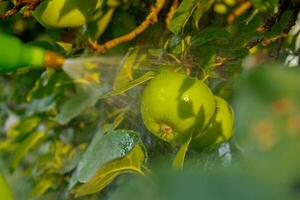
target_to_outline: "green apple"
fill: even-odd
[[[217,144],[219,144],[230,139],[233,135],[234,119],[234,113],[232,108],[225,100],[221,98],[216,96],[216,112],[211,121],[211,122],[205,131],[194,138],[191,145],[200,148],[202,148]]]
[[[97,6],[97,0],[43,0],[33,13],[33,16],[44,26],[49,29],[66,28],[73,28],[81,26],[87,23],[87,22],[91,17]]]
[[[143,91],[141,106],[141,113],[145,125],[149,131],[163,140],[176,144],[181,144],[194,133],[198,133],[206,127],[214,113],[216,104],[214,96],[210,89],[200,80],[185,75],[185,74],[170,72],[163,72],[150,81]]]

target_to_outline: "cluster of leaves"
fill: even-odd
[[[297,156],[299,151],[300,116],[299,109],[299,71],[286,72],[271,66],[273,62],[284,63],[287,58],[297,53],[296,44],[297,34],[289,35],[282,45],[277,43],[283,30],[290,20],[291,10],[286,11],[279,21],[267,32],[257,33],[256,29],[276,10],[277,0],[183,0],[178,2],[178,7],[171,1],[167,1],[158,16],[158,22],[148,27],[145,32],[134,39],[109,50],[100,56],[91,49],[91,41],[103,43],[128,33],[138,26],[148,14],[155,0],[99,0],[99,6],[90,22],[83,27],[70,30],[46,30],[33,18],[23,19],[22,10],[14,16],[0,22],[0,31],[18,36],[24,41],[65,55],[69,60],[63,71],[21,69],[16,74],[0,75],[0,169],[5,174],[12,186],[17,199],[70,199],[74,198],[91,199],[182,199],[188,196],[202,196],[206,199],[293,199],[299,197],[299,160]],[[158,140],[146,130],[140,116],[140,100],[142,85],[163,70],[181,70],[204,81],[208,84],[215,94],[223,97],[233,102],[236,113],[236,139],[219,147],[211,147],[200,152],[190,149],[187,153],[184,173],[166,173],[159,160],[166,160],[169,169],[177,148]],[[252,73],[240,81],[235,81],[251,68],[264,64],[271,68]],[[0,14],[14,5],[9,1],[0,1]],[[139,176],[121,175],[130,172]],[[215,193],[216,187],[220,190],[220,194]],[[183,161],[177,155],[178,163]],[[157,181],[154,185],[152,179]],[[170,7],[174,10],[171,14]]]

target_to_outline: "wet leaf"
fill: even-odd
[[[110,162],[99,168],[95,175],[86,183],[76,188],[74,192],[76,197],[78,197],[88,195],[100,191],[104,188],[110,183],[119,175],[123,173],[132,172],[136,173],[143,174],[141,167],[144,162],[145,158],[144,152],[141,146],[136,144],[135,148],[124,157],[120,159],[114,160]]]
[[[88,182],[95,174],[99,168],[111,161],[126,156],[135,146],[138,142],[139,138],[136,132],[128,130],[116,130],[105,134],[101,132],[96,133],[91,143],[80,161],[76,170],[71,179],[69,188],[72,188],[77,182],[84,183]]]

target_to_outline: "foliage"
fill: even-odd
[[[82,26],[47,29],[28,14],[38,6],[38,0],[0,0],[0,32],[18,37],[25,43],[42,47],[64,56],[67,60],[62,70],[22,68],[14,73],[0,75],[0,170],[12,188],[15,199],[119,199],[284,199],[300,199],[299,146],[300,128],[299,87],[299,25],[294,26],[300,8],[299,1],[255,0],[106,0],[98,0],[95,12],[90,10],[88,22]],[[199,149],[192,148],[190,139],[181,146],[171,145],[150,134],[144,124],[140,113],[142,90],[149,80],[164,71],[179,71],[203,81],[217,95],[227,100],[232,106],[235,113],[235,135],[231,141]]]

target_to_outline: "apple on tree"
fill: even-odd
[[[216,105],[214,96],[210,89],[200,80],[185,75],[185,74],[170,72],[163,72],[150,81],[144,90],[142,98],[141,109],[142,118],[148,130],[152,133],[160,138],[173,144],[181,144],[186,141],[186,139],[192,136],[191,134],[196,134],[202,131],[208,124],[215,111]]]
[[[233,136],[234,122],[234,113],[232,108],[225,100],[221,98],[216,96],[216,112],[211,121],[211,122],[207,128],[203,133],[201,133],[192,140],[192,146],[199,148],[202,148],[210,146],[219,144],[228,140]]]
[[[43,0],[33,13],[33,16],[44,26],[49,29],[68,28],[73,28],[81,26],[87,23],[92,16],[97,6],[98,0]]]

